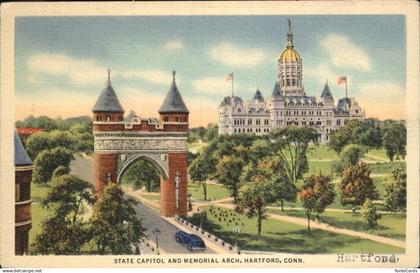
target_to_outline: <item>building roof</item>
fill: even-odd
[[[221,106],[231,105],[233,100],[234,105],[238,104],[242,104],[243,102],[242,98],[237,96],[231,97],[233,96],[226,96],[228,97],[224,97],[220,105]]]
[[[262,95],[260,90],[258,89],[257,89],[253,99],[258,101],[259,102],[264,102],[264,97]]]
[[[333,97],[329,87],[328,83],[327,81],[322,92],[321,97],[322,98],[326,98],[333,99]]]
[[[162,105],[159,110],[159,113],[174,113],[172,112],[181,113],[189,113],[189,111],[186,106],[178,89],[175,80],[175,71],[173,71],[173,79],[169,92],[168,92]]]
[[[35,133],[41,132],[44,130],[41,128],[25,127],[19,127],[21,128],[16,128],[18,134],[21,135],[31,135]]]
[[[286,47],[280,55],[279,57],[279,61],[284,62],[292,62],[301,61],[301,58],[298,52],[294,49],[293,38],[293,34],[291,28],[291,22],[288,18],[288,25],[289,27],[287,35],[287,42]]]
[[[346,97],[344,98],[339,99],[337,106],[337,110],[340,111],[349,111],[351,104],[351,99]]]
[[[32,165],[32,162],[21,142],[16,130],[14,132],[14,162],[15,166],[25,166]]]
[[[131,110],[125,119],[125,121],[131,122],[129,121],[131,121],[135,118],[138,117],[136,113],[132,110]]]
[[[112,86],[110,79],[110,73],[108,70],[108,79],[106,83],[105,87],[100,94],[92,110],[94,112],[124,112],[124,111]]]
[[[283,97],[282,91],[281,90],[280,85],[278,81],[276,81],[273,89],[272,96],[274,98],[279,98]]]

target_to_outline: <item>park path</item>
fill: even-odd
[[[346,229],[336,227],[328,224],[316,222],[311,219],[311,227],[316,228],[327,231],[360,238],[375,241],[381,243],[398,247],[403,248],[405,247],[405,242],[403,241],[393,239],[375,235],[365,233]],[[281,215],[270,213],[266,214],[272,219],[296,224],[304,226],[307,226],[307,219],[299,217]],[[230,209],[234,209],[236,205],[225,203],[217,203],[214,205],[221,207]]]

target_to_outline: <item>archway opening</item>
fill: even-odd
[[[147,155],[139,155],[132,158],[125,164],[117,175],[117,183],[120,183],[125,193],[137,200],[147,204],[149,206],[160,210],[160,191],[161,181],[167,179],[167,173],[161,164]]]
[[[144,157],[139,157],[133,161],[124,168],[119,176],[119,181],[123,186],[130,187],[135,191],[139,190],[148,193],[158,193],[160,190],[160,178],[161,174],[159,169],[147,159]]]

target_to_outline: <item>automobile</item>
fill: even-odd
[[[205,250],[206,248],[204,241],[198,236],[194,234],[190,234],[182,231],[177,231],[175,234],[175,238],[176,242],[177,242],[184,245],[190,251],[201,250]]]

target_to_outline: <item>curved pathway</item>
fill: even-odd
[[[393,239],[385,237],[370,234],[336,227],[328,224],[315,222],[316,221],[311,220],[311,227],[316,228],[323,230],[355,237],[357,237],[374,241],[394,246],[402,248],[405,248],[405,242],[403,241]],[[281,221],[292,223],[304,226],[307,226],[307,219],[299,217],[281,215],[270,213],[266,213],[271,219],[275,219]],[[213,205],[230,209],[234,209],[236,205],[224,203],[217,203]]]

